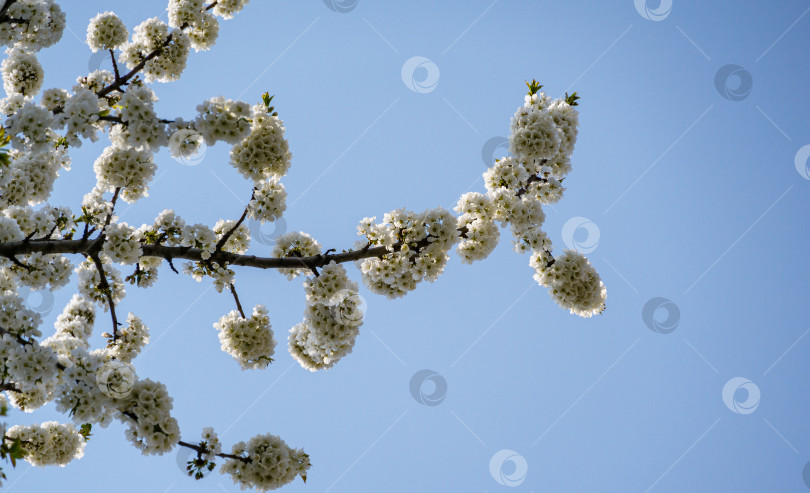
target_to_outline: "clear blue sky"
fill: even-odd
[[[534,281],[527,261],[504,240],[487,261],[470,266],[453,257],[442,277],[395,302],[360,290],[369,307],[354,352],[329,371],[311,375],[286,354],[286,332],[303,317],[304,297],[300,279],[290,282],[277,273],[238,269],[237,283],[244,305],[267,304],[278,342],[277,359],[267,370],[245,372],[220,348],[213,322],[233,308],[231,297],[163,268],[157,289],[131,289],[120,310],[136,312],[151,329],[153,342],[135,362],[139,374],[167,384],[185,440],[196,441],[203,426],[214,426],[226,447],[259,433],[272,432],[312,455],[308,484],[297,481],[288,492],[473,491],[558,492],[807,491],[802,472],[810,459],[810,303],[810,235],[806,226],[810,200],[807,164],[797,152],[808,144],[810,5],[807,0],[672,3],[668,13],[651,0],[651,14],[630,0],[546,2],[499,0],[380,2],[361,0],[347,13],[336,13],[321,2],[254,1],[232,21],[222,23],[219,43],[209,52],[193,54],[181,82],[156,86],[161,117],[194,117],[196,104],[217,95],[254,101],[270,90],[288,132],[294,165],[283,181],[288,191],[287,229],[309,232],[327,248],[349,248],[359,219],[399,208],[452,207],[464,191],[483,191],[482,147],[492,138],[507,136],[510,117],[523,99],[525,79],[538,78],[552,97],[579,90],[581,128],[564,199],[547,210],[546,228],[559,254],[567,242],[585,247],[608,287],[607,312],[584,320],[560,310]],[[144,457],[126,441],[117,422],[93,436],[82,459],[65,468],[8,470],[8,491],[102,491],[113,485],[123,492],[238,492],[229,477],[214,474],[197,483],[181,474],[174,455]],[[218,144],[196,167],[182,166],[162,151],[149,198],[121,211],[121,219],[137,226],[169,207],[190,222],[214,223],[240,214],[251,187],[227,163],[227,147]],[[166,15],[164,1],[116,2],[64,2],[69,30],[59,44],[40,53],[48,87],[65,87],[96,62],[83,41],[87,22],[97,11],[116,10],[131,28],[146,17]],[[102,147],[87,145],[73,153],[73,171],[58,180],[53,202],[78,210],[82,195],[93,186],[92,163]],[[427,58],[440,70],[437,86],[425,94],[412,91],[402,82],[402,65],[414,55]],[[420,405],[408,389],[413,374],[432,369],[448,386],[439,405]],[[11,424],[64,418],[51,406],[32,415],[10,414]],[[662,331],[652,331],[641,317],[645,304],[656,296],[672,302],[650,312]],[[496,476],[513,487],[499,484],[490,472],[490,460],[501,450],[515,451]],[[54,310],[45,318],[45,334],[71,293],[67,287],[56,293]],[[93,339],[99,345],[108,321],[102,316]],[[254,242],[252,253],[268,255],[271,247]],[[430,380],[420,388],[431,395]]]

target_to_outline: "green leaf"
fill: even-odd
[[[580,97],[576,91],[569,96],[567,92],[564,94],[566,95],[565,99],[566,103],[567,103],[572,106],[578,106],[578,102],[576,101],[580,99]]]
[[[535,94],[540,91],[540,90],[543,86],[539,84],[534,78],[530,84],[528,81],[524,81],[529,89],[528,94],[529,95],[531,96]]]

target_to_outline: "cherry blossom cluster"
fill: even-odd
[[[291,482],[299,476],[306,482],[307,472],[311,465],[309,457],[303,450],[290,448],[280,437],[270,434],[256,435],[247,442],[237,442],[230,453],[238,458],[229,458],[221,467],[221,472],[230,475],[235,483],[239,485],[242,489],[255,488],[262,491],[276,489]],[[240,460],[241,457],[250,460]]]
[[[231,311],[213,325],[219,332],[222,350],[229,354],[238,361],[242,369],[264,369],[273,361],[272,357],[274,353],[276,344],[269,321],[268,311],[264,305],[258,305],[254,307],[252,315],[246,318],[236,310]]]
[[[289,351],[302,367],[314,371],[331,368],[343,357],[351,352],[363,320],[362,304],[358,294],[358,284],[350,280],[344,267],[333,262],[323,268],[317,277],[309,278],[304,282],[306,297],[306,305],[303,321],[290,329],[289,344]]]
[[[362,273],[364,282],[371,291],[392,298],[400,297],[415,289],[418,283],[424,280],[434,282],[442,272],[449,258],[448,252],[458,239],[457,218],[448,211],[441,208],[437,208],[421,213],[416,213],[400,209],[385,214],[382,223],[374,223],[375,217],[363,219],[358,227],[358,235],[363,236],[368,245],[384,246],[390,252],[378,258],[369,258],[356,262]]]

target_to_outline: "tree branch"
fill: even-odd
[[[233,283],[232,283],[228,285],[233,296],[239,312],[242,315],[240,316],[244,319],[248,319],[247,318],[241,304],[235,289],[235,287]]]
[[[210,452],[207,450],[203,450],[203,447],[180,440],[178,441],[178,445],[191,449],[197,452],[200,456],[204,454]],[[241,461],[245,463],[249,463],[253,461],[248,457],[244,457],[231,454],[221,453],[216,454],[216,456],[219,457],[237,460]]]

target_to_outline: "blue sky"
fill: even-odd
[[[120,310],[136,312],[150,327],[153,341],[135,363],[139,375],[167,383],[185,440],[197,440],[203,426],[214,426],[225,446],[267,431],[310,453],[313,465],[306,486],[298,480],[285,491],[623,491],[807,491],[803,472],[810,459],[810,362],[809,248],[810,174],[803,146],[808,145],[810,4],[805,0],[775,2],[632,2],[473,0],[465,2],[342,2],[349,12],[337,13],[320,0],[302,2],[253,1],[236,19],[221,23],[220,40],[211,51],[192,55],[182,81],[156,86],[160,116],[193,118],[196,104],[217,95],[254,101],[269,90],[286,125],[294,164],[283,181],[289,194],[285,228],[310,233],[327,248],[350,248],[359,219],[402,207],[418,211],[438,206],[451,208],[464,191],[483,191],[483,148],[490,139],[507,136],[510,117],[522,102],[526,79],[537,78],[552,97],[577,90],[581,95],[579,138],[563,201],[547,209],[546,228],[558,254],[568,245],[586,251],[608,287],[607,311],[585,320],[560,310],[533,280],[527,257],[514,254],[506,239],[486,261],[464,266],[454,256],[441,278],[394,302],[360,289],[369,306],[354,352],[329,371],[311,375],[286,354],[286,332],[303,317],[304,299],[301,280],[289,282],[277,273],[239,269],[236,282],[244,305],[267,304],[278,343],[277,359],[267,370],[244,372],[220,348],[213,322],[233,308],[231,297],[162,268],[158,287],[145,291],[130,288]],[[114,484],[121,491],[238,491],[228,477],[215,474],[197,483],[181,474],[175,456],[145,457],[128,444],[118,423],[96,431],[82,459],[65,468],[8,470],[7,491],[100,490]],[[119,208],[121,220],[140,225],[170,207],[191,223],[239,217],[251,187],[227,163],[228,148],[218,144],[195,166],[181,165],[162,151],[148,200]],[[99,64],[83,42],[87,22],[96,12],[114,9],[131,28],[147,17],[166,15],[164,1],[63,3],[70,27],[59,44],[40,53],[48,87],[64,87]],[[77,208],[93,182],[92,164],[102,144],[73,151],[73,171],[58,179],[52,203]],[[417,83],[438,69],[437,85],[419,93],[403,84],[402,66],[415,55],[430,60],[413,74]],[[439,403],[421,404],[410,392],[411,377],[425,369],[433,372],[418,390],[431,397],[436,380],[447,384]],[[10,424],[65,419],[50,406],[29,416],[13,411]],[[70,296],[71,287],[56,292],[45,332]],[[271,247],[254,241],[251,253],[268,255]],[[101,316],[94,340],[101,345],[106,320]]]

